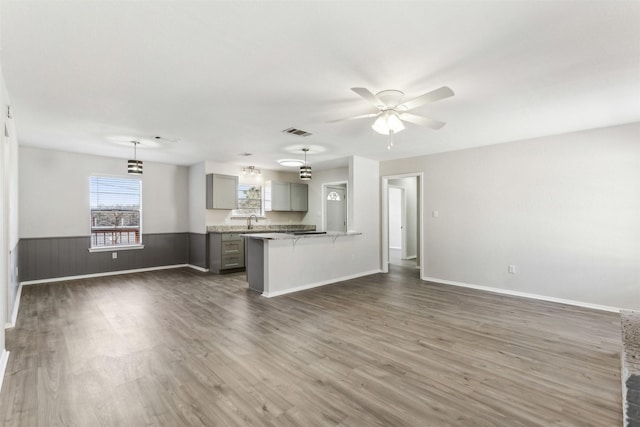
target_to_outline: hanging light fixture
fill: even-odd
[[[372,129],[378,133],[385,135],[389,135],[387,150],[393,148],[393,135],[405,129],[403,124],[399,117],[397,112],[390,110],[386,110],[378,117],[372,126]]]
[[[387,135],[391,132],[397,133],[405,129],[405,128],[396,111],[386,110],[378,117],[372,126],[372,129],[380,134]]]
[[[132,160],[128,160],[128,173],[130,174],[141,175],[143,174],[143,162],[138,160],[137,159],[137,153],[136,149],[140,142],[135,140],[130,142],[134,144],[134,159]]]
[[[300,167],[299,172],[299,176],[300,180],[306,181],[311,180],[312,175],[312,171],[311,167],[307,165],[306,157],[307,153],[310,150],[307,148],[303,148],[302,150],[304,153],[304,164]]]
[[[247,174],[249,174],[253,176],[256,175],[260,176],[261,174],[261,170],[256,168],[253,166],[249,166],[247,167],[243,167],[242,169],[242,173],[246,175]]]

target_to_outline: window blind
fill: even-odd
[[[91,176],[90,181],[90,197],[91,209],[111,209],[134,210],[140,210],[141,181],[137,179],[99,176]]]

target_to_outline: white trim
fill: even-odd
[[[194,267],[187,264],[179,264],[175,265],[164,266],[143,268],[127,270],[123,270],[83,275],[60,277],[47,279],[43,279],[21,282],[20,285],[30,285],[46,283],[50,283],[64,281],[83,279],[125,274],[161,270],[188,267]]]
[[[8,363],[9,356],[10,352],[4,349],[2,349],[2,353],[0,357],[0,392],[2,389],[2,387],[5,374]]]
[[[12,311],[11,316],[10,322],[6,323],[5,325],[5,329],[15,327],[17,319],[21,297],[22,289],[22,283],[20,283],[17,291]]]
[[[133,250],[144,249],[144,244],[138,244],[136,245],[120,245],[106,246],[92,247],[88,248],[88,252],[116,252],[122,250]]]
[[[209,269],[201,267],[194,265],[189,264],[185,266],[201,272],[209,272]]]
[[[280,291],[270,292],[263,292],[262,296],[269,298],[283,295],[295,292],[306,290],[313,288],[335,283],[353,279],[364,276],[380,273],[383,272],[379,269],[358,273],[350,275],[322,281],[304,285]]]
[[[381,231],[381,259],[382,263],[381,268],[383,273],[389,273],[389,267],[388,235],[389,229],[388,206],[388,190],[390,185],[388,180],[416,177],[418,186],[417,191],[418,225],[418,237],[417,248],[419,248],[420,259],[416,258],[421,278],[424,273],[424,267],[426,256],[424,249],[425,234],[424,221],[424,205],[425,201],[424,192],[424,172],[414,172],[401,174],[381,176],[381,184],[382,191],[381,196]]]
[[[596,304],[548,296],[504,289],[453,281],[429,277],[422,277],[422,280],[444,284],[480,290],[488,292],[521,297],[557,303],[576,306],[593,309],[610,312],[619,313],[621,308]]]

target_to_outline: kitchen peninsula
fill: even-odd
[[[209,271],[216,274],[245,270],[245,257],[244,240],[241,236],[241,233],[282,233],[312,231],[316,229],[315,225],[297,224],[275,225],[252,225],[248,222],[246,227],[231,225],[218,225],[208,226],[207,230],[209,234]]]
[[[360,276],[350,270],[350,264],[357,246],[355,241],[363,233],[355,232],[329,232],[320,234],[256,233],[244,234],[240,235],[246,238],[247,252],[246,268],[249,287],[267,297],[272,297],[341,281]]]

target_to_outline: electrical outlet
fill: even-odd
[[[516,274],[516,266],[514,265],[509,265],[508,268],[508,272],[511,274]]]
[[[437,210],[433,210],[432,212],[432,216],[433,218],[437,218],[439,216],[439,212]]]
[[[116,252],[112,252],[112,259],[117,259],[118,255],[118,253]]]

